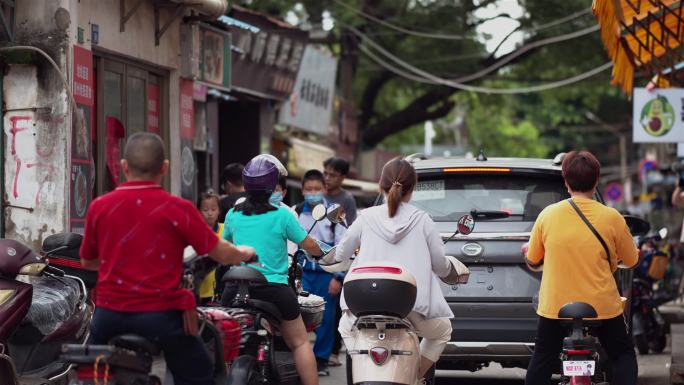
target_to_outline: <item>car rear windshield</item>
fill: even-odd
[[[436,222],[456,221],[461,216],[474,210],[481,211],[497,211],[509,213],[509,217],[489,220],[504,221],[534,221],[540,212],[547,206],[569,197],[560,175],[544,175],[520,173],[492,174],[444,174],[433,176],[419,176],[419,181],[412,197],[411,203],[431,215]]]

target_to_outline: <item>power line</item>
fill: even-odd
[[[333,0],[338,4],[347,9],[367,19],[400,33],[406,34],[414,36],[427,38],[447,40],[466,40],[470,39],[475,40],[475,37],[462,35],[449,34],[433,33],[411,30],[386,21],[369,14],[361,10],[357,9],[341,0]],[[562,24],[580,17],[591,12],[591,8],[588,8],[574,13],[557,20],[546,23],[539,26],[527,28],[522,31],[526,32],[533,32],[553,27]],[[376,32],[371,34],[376,35],[380,35],[381,33]]]
[[[437,77],[411,65],[395,57],[390,57],[394,62],[420,76],[408,73],[384,61],[366,47],[361,44],[360,49],[378,64],[399,75],[408,79],[423,83],[442,85],[457,89],[479,93],[505,95],[522,94],[545,91],[569,85],[589,78],[612,67],[613,63],[609,62],[584,73],[562,80],[541,85],[525,87],[511,88],[506,89],[472,86]]]
[[[597,25],[570,33],[544,39],[527,44],[519,48],[507,56],[503,59],[498,61],[492,65],[472,74],[449,80],[458,83],[463,83],[478,79],[498,69],[528,51],[546,45],[573,39],[599,30],[600,27]],[[387,57],[392,58],[397,64],[399,61],[406,62],[393,55],[380,45],[365,35],[353,26],[347,26],[353,33]]]

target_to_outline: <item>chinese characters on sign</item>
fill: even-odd
[[[74,46],[74,62],[73,66],[74,70],[73,83],[73,91],[74,97],[77,103],[87,105],[92,107],[94,103],[93,80],[92,73],[93,61],[91,52],[78,46]]]
[[[194,139],[194,116],[193,83],[191,80],[181,79],[180,90],[180,119],[181,137],[185,139]]]
[[[147,116],[148,124],[148,130],[153,133],[160,134],[160,90],[159,85],[150,83],[147,90],[148,96],[148,112]]]
[[[93,60],[91,51],[74,45],[73,52],[73,68],[72,87],[74,98],[76,102],[76,109],[72,121],[72,147],[70,171],[70,212],[69,219],[70,231],[83,233],[86,211],[92,197],[93,181],[92,177],[93,173],[91,130],[93,125],[92,112],[95,102],[93,71]]]
[[[286,27],[270,18],[234,8],[231,12],[231,16],[240,22],[231,25],[231,33],[236,43],[236,53],[232,58],[232,85],[245,91],[251,91],[263,96],[286,101],[295,86],[295,79],[302,61],[308,36],[306,32],[297,29]]]

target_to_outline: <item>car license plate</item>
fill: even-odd
[[[595,361],[563,361],[563,372],[565,376],[593,376],[595,371]]]

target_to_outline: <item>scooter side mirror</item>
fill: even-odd
[[[317,222],[322,220],[327,217],[328,211],[324,204],[317,204],[312,210],[312,218]]]
[[[341,205],[337,204],[333,204],[330,208],[327,209],[327,213],[326,216],[327,218],[330,222],[338,224],[343,222],[344,220],[344,211]]]
[[[658,231],[658,233],[661,239],[666,239],[668,234],[668,230],[665,226]]]
[[[472,215],[468,214],[459,218],[457,225],[457,232],[463,235],[468,235],[472,233],[475,227],[475,221]]]
[[[651,227],[649,223],[645,220],[641,218],[635,216],[629,215],[624,215],[625,220],[630,231],[632,235],[637,236],[644,236],[649,232]]]

